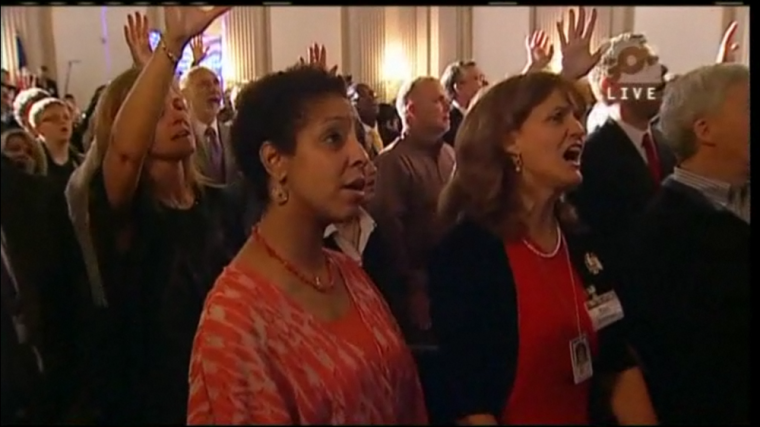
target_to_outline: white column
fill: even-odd
[[[8,70],[11,74],[12,79],[16,79],[19,68],[16,44],[16,36],[19,32],[19,27],[24,20],[23,15],[25,8],[21,7],[8,6],[0,9],[0,27],[2,31],[0,38],[0,55],[2,64],[2,68]]]
[[[377,90],[380,96],[384,95],[381,91],[383,87],[383,61],[385,53],[385,7],[369,6],[360,6],[358,7],[344,7],[344,23],[347,24],[345,32],[346,36],[348,59],[346,63],[344,72],[353,76],[353,81],[357,83],[365,83]]]
[[[489,81],[493,84],[499,81],[507,74],[515,74],[521,71],[526,62],[525,55],[524,41],[531,29],[531,7],[523,6],[477,6],[472,8],[472,38],[471,42],[473,59],[477,62]]]
[[[396,97],[398,88],[403,81],[417,76],[418,60],[417,50],[418,36],[418,23],[417,8],[409,6],[390,6],[385,8],[385,45],[382,57],[382,75],[383,80],[380,92],[385,100],[392,101]]]
[[[634,7],[630,6],[611,6],[611,14],[610,37],[612,37],[627,32],[632,32],[634,28]]]
[[[473,7],[457,6],[432,6],[430,10],[430,33],[429,42],[430,46],[429,65],[429,74],[439,77],[447,65],[455,61],[472,59],[473,37],[472,15]]]
[[[260,60],[265,58],[259,58],[266,52],[261,52],[262,38],[267,31],[264,27],[264,8],[260,6],[242,6],[233,8],[225,16],[221,24],[223,73],[225,81],[234,82],[240,82],[253,79],[259,74]]]
[[[749,67],[750,61],[750,21],[749,6],[737,7],[737,17],[739,24],[739,29],[742,33],[743,37],[739,38],[741,44],[740,48],[742,52],[741,58],[741,62]]]
[[[271,50],[272,66],[273,70],[281,70],[296,64],[299,58],[307,55],[308,48],[311,44],[318,43],[324,45],[327,51],[329,64],[342,64],[343,41],[342,30],[342,8],[338,6],[267,6],[269,12],[270,46]]]
[[[555,49],[555,55],[551,64],[552,69],[559,71],[561,64],[561,58],[559,38],[556,28],[556,23],[563,20],[567,26],[567,13],[570,8],[566,6],[559,6],[557,7],[535,7],[533,29],[545,31],[554,45]],[[597,21],[593,37],[591,43],[591,48],[596,49],[601,43],[612,35],[613,17],[612,7],[596,7],[597,13]],[[588,19],[591,8],[586,8],[587,13],[586,18]],[[577,17],[578,7],[573,5],[572,9],[574,9]]]

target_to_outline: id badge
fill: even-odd
[[[598,331],[624,318],[623,308],[615,292],[609,291],[593,299],[587,303],[587,310],[595,331]]]
[[[586,335],[584,334],[570,341],[569,345],[573,374],[574,383],[579,384],[589,379],[593,376],[593,367],[590,347]]]

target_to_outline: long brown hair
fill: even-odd
[[[580,95],[572,82],[552,73],[539,72],[511,77],[481,92],[468,111],[457,134],[455,145],[457,166],[451,179],[444,189],[439,200],[439,215],[446,225],[450,225],[459,220],[465,218],[476,222],[495,233],[510,238],[519,237],[524,231],[523,217],[524,208],[517,192],[518,173],[513,160],[505,149],[513,143],[510,134],[519,131],[533,110],[556,91],[560,91],[572,105],[577,106]],[[563,208],[560,217],[567,220],[569,211]]]
[[[98,102],[93,119],[94,137],[99,159],[98,163],[101,163],[112,140],[112,130],[115,119],[128,94],[140,75],[140,69],[131,68],[113,79],[103,91]],[[201,189],[201,184],[205,184],[209,181],[201,175],[193,156],[189,156],[184,162],[185,172],[188,183],[195,188]],[[164,100],[157,100],[158,103]]]

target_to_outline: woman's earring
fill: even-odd
[[[273,198],[276,203],[280,205],[284,205],[289,199],[289,195],[287,191],[281,186],[277,185],[279,186],[276,187],[272,190]]]
[[[512,157],[515,172],[519,174],[522,170],[523,166],[523,162],[521,154],[516,154],[516,155]]]

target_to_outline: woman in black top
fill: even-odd
[[[584,135],[576,105],[572,83],[547,72],[512,77],[491,87],[470,109],[456,138],[457,169],[441,196],[441,212],[446,223],[456,223],[434,251],[429,268],[432,321],[439,344],[449,417],[464,425],[531,424],[585,424],[595,422],[630,424],[646,424],[655,421],[643,379],[621,334],[622,312],[610,285],[613,278],[594,254],[594,243],[573,231],[566,219],[562,193],[581,181],[577,161]],[[603,317],[595,308],[598,300],[612,316]],[[591,359],[579,356],[581,345]]]
[[[97,353],[101,364],[97,368],[105,381],[98,390],[102,398],[103,422],[135,424],[184,424],[188,391],[187,374],[192,341],[206,294],[243,239],[235,241],[235,210],[227,209],[220,189],[205,187],[193,164],[195,141],[189,113],[174,81],[177,63],[188,40],[201,32],[228,8],[217,7],[207,11],[193,7],[165,7],[166,31],[158,48],[152,54],[147,46],[139,46],[145,59],[143,69],[132,69],[115,78],[104,92],[98,110],[95,144],[102,157],[101,167],[95,171],[90,185],[89,218],[107,303]]]

